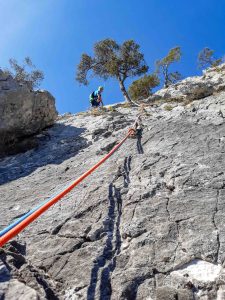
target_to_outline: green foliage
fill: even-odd
[[[134,81],[130,86],[128,90],[129,93],[132,99],[136,100],[140,100],[145,99],[151,95],[152,91],[152,89],[160,84],[160,81],[157,75],[156,74],[152,74],[150,75],[145,75],[141,78],[137,80]]]
[[[91,69],[92,65],[92,61],[91,57],[86,54],[82,54],[81,60],[79,66],[78,65],[78,70],[76,79],[81,83],[81,82],[85,85],[89,84],[88,83],[86,76],[87,78],[87,72]]]
[[[209,67],[215,67],[222,63],[222,58],[217,59],[214,57],[214,53],[215,51],[207,47],[205,47],[199,52],[198,57],[198,67],[201,69]]]
[[[168,78],[169,84],[173,84],[182,79],[182,75],[177,71],[173,72],[172,72],[168,74]]]
[[[164,106],[164,110],[169,111],[170,111],[174,108],[169,104],[168,104]]]
[[[168,56],[166,56],[160,60],[156,61],[157,72],[160,74],[161,73],[164,79],[164,86],[167,87],[172,84],[173,84],[182,78],[181,74],[178,72],[169,72],[169,68],[172,63],[179,62],[181,58],[181,49],[178,45],[177,47],[171,49],[167,55]]]
[[[94,108],[90,110],[90,115],[95,117],[98,116],[106,114],[107,110],[106,108],[102,107],[98,108]]]
[[[9,59],[9,61],[11,69],[8,69],[4,71],[9,74],[17,81],[21,84],[24,85],[28,86],[31,90],[40,86],[41,81],[45,78],[43,72],[37,69],[36,68],[29,57],[25,57],[25,58],[22,65],[19,64],[16,59]]]
[[[108,108],[107,106],[107,111],[110,112],[115,112],[116,111],[115,107],[111,106],[109,106]]]
[[[114,40],[108,39],[104,40],[99,42],[94,45],[94,55],[95,56],[91,57],[86,54],[82,54],[80,63],[77,68],[76,80],[83,84],[88,84],[87,77],[88,71],[92,71],[94,75],[98,76],[104,79],[111,77],[119,78],[123,81],[128,77],[140,75],[147,72],[148,68],[144,61],[144,56],[139,51],[139,45],[132,40],[125,41],[121,46],[117,44]]]
[[[86,85],[88,84],[87,76],[89,72],[92,72],[92,75],[97,76],[105,80],[111,77],[115,78],[119,81],[121,90],[126,100],[130,100],[124,85],[124,81],[129,77],[138,76],[147,72],[148,68],[144,60],[144,56],[139,50],[140,46],[132,40],[127,40],[121,45],[117,44],[114,40],[110,39],[106,39],[99,42],[94,45],[94,53],[93,57],[86,54],[82,54],[80,64],[77,66],[76,79],[79,83]]]

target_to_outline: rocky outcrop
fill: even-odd
[[[21,86],[9,75],[4,74],[0,69],[0,116],[1,114],[0,123],[0,134],[1,138],[0,145],[0,155],[7,153],[13,153],[30,148],[36,145],[36,140],[31,138],[25,139],[39,132],[43,129],[53,124],[56,119],[57,115],[55,107],[55,101],[52,95],[46,91],[30,91],[26,86]]]
[[[98,170],[1,250],[0,255],[0,296],[6,300],[21,299],[115,299],[190,300],[225,299],[225,229],[224,225],[225,213],[224,205],[225,193],[225,124],[224,120],[225,92],[220,91],[201,100],[195,101],[185,106],[178,103],[171,105],[171,110],[166,110],[163,104],[146,107],[142,112],[143,134],[137,139],[130,139]],[[40,136],[38,149],[6,158],[0,161],[1,183],[0,190],[2,207],[1,212],[0,229],[16,218],[66,186],[100,159],[112,146],[116,141],[120,140],[140,112],[138,108],[124,108],[118,106],[113,110],[97,116],[86,114],[63,116],[54,126],[47,130]]]
[[[213,93],[225,90],[225,64],[221,64],[220,66],[203,71],[203,76],[199,76],[189,77],[177,83],[166,88],[160,90],[153,95],[148,98],[146,102],[151,102],[157,100],[162,100],[166,102],[169,101],[179,101],[183,102],[185,100],[189,102],[193,100],[200,99],[212,95]]]

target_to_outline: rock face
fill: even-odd
[[[35,145],[35,139],[23,139],[33,135],[39,132],[43,129],[53,124],[57,116],[57,113],[55,107],[55,101],[52,95],[45,91],[30,91],[26,86],[20,86],[11,76],[5,75],[0,69],[0,116],[1,114],[0,123],[0,134],[1,138],[0,145],[0,155],[7,153],[11,153],[26,149]]]
[[[189,101],[203,98],[212,95],[213,93],[225,90],[225,64],[221,64],[220,66],[213,68],[208,69],[205,71],[203,71],[203,76],[199,76],[189,77],[175,84],[168,87],[169,88],[162,89],[157,92],[153,95],[148,98],[148,101],[160,100],[161,99],[165,101],[175,100],[179,101],[183,101],[185,100]]]
[[[225,299],[225,121],[225,92],[221,91],[201,100],[195,101],[185,106],[181,104],[173,104],[170,111],[165,109],[165,105],[146,107],[142,113],[143,133],[138,139],[130,139],[101,167],[2,249],[0,253],[0,299],[103,299],[147,299],[158,300]],[[102,115],[94,116],[90,114],[70,115],[61,118],[52,128],[45,130],[39,138],[39,147],[22,154],[8,157],[0,161],[0,178],[1,210],[0,229],[66,186],[100,159],[117,141],[121,139],[140,112],[137,108],[116,107],[115,109]]]

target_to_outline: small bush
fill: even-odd
[[[99,108],[92,108],[90,112],[90,115],[94,116],[98,116],[102,115],[106,113],[107,109],[103,107]]]
[[[148,98],[152,93],[152,89],[160,84],[160,82],[158,77],[156,74],[152,74],[150,75],[146,75],[139,79],[134,81],[130,86],[128,90],[132,100],[140,100]]]
[[[88,112],[80,112],[75,115],[77,116],[87,116],[88,114]]]
[[[110,112],[115,112],[116,110],[113,106],[109,106],[108,108],[107,106],[107,111]]]
[[[164,110],[168,111],[172,111],[173,107],[174,106],[168,104],[164,106]]]
[[[5,71],[6,73],[11,75],[14,79],[22,85],[26,85],[28,88],[32,90],[39,87],[44,78],[44,75],[42,71],[38,70],[29,57],[25,57],[23,64],[19,64],[16,59],[10,59],[9,61],[11,69],[6,69]]]
[[[186,106],[190,104],[195,100],[192,99],[187,99],[183,102],[183,106]]]

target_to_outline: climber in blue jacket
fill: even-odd
[[[103,87],[102,86],[98,86],[100,87],[95,91],[90,94],[89,99],[92,107],[96,107],[100,106],[100,103],[103,107],[102,95],[101,95],[103,91]]]

